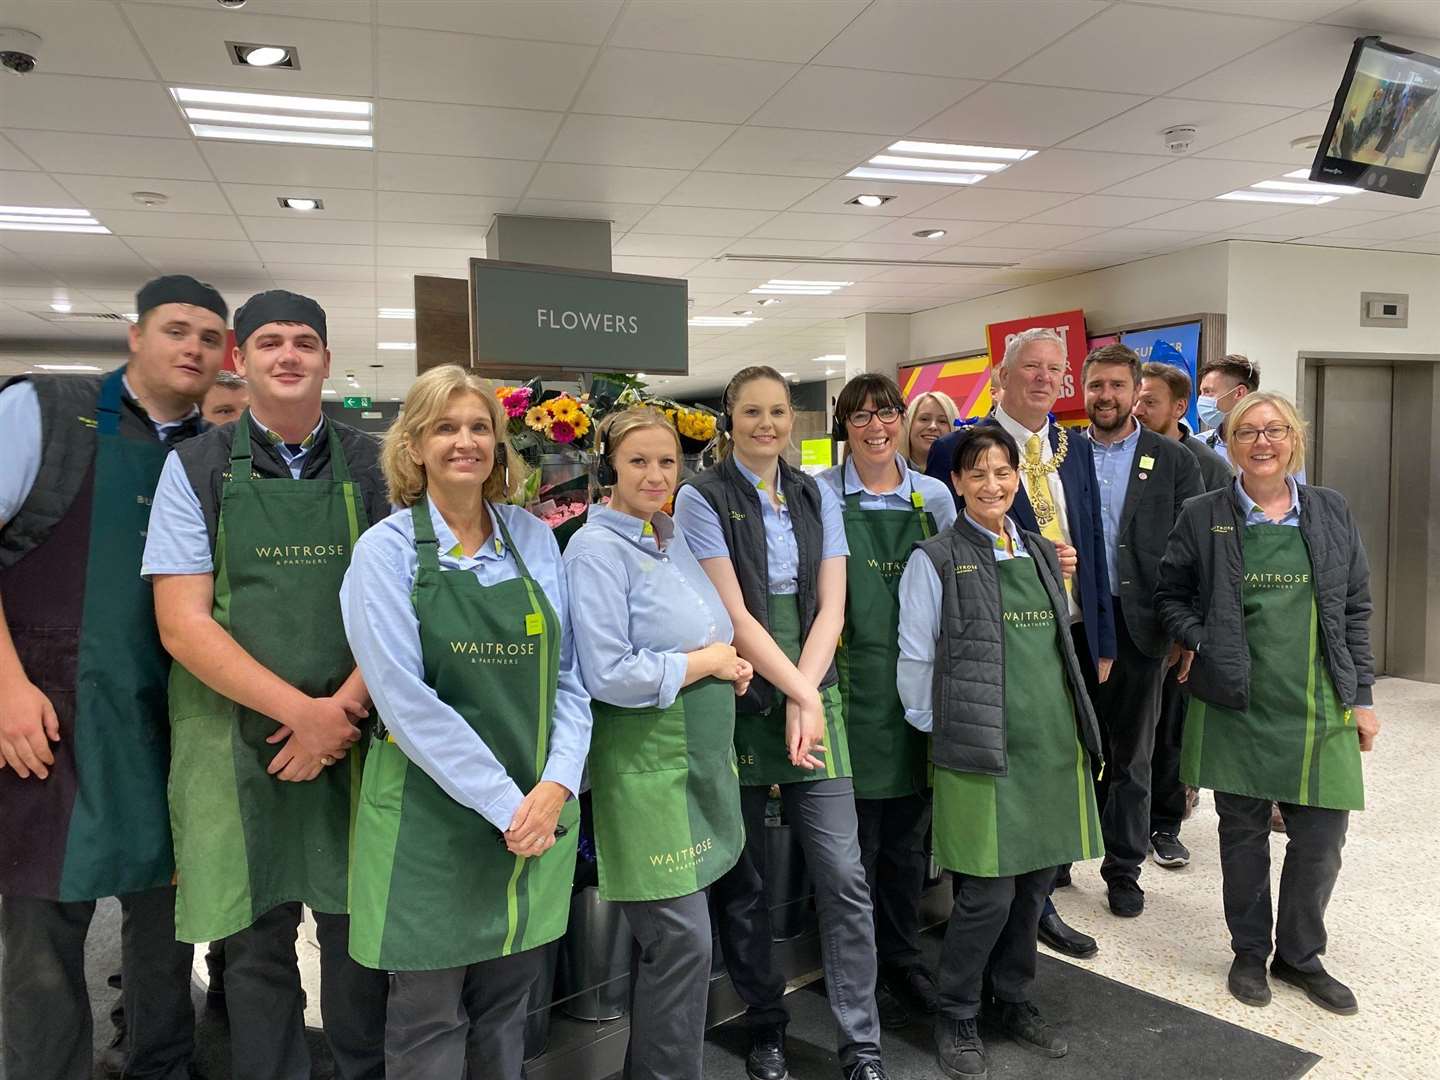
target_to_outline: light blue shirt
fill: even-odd
[[[1244,522],[1246,526],[1265,524],[1276,524],[1286,526],[1300,527],[1300,507],[1297,481],[1294,476],[1286,476],[1286,483],[1290,493],[1291,505],[1279,523],[1268,518],[1262,508],[1248,495],[1243,486],[1241,479],[1238,475],[1233,484],[1244,512]]]
[[[687,653],[718,642],[731,643],[734,626],[718,594],[687,545],[683,532],[664,513],[656,513],[651,524],[598,503],[589,507],[586,524],[573,535],[563,555],[570,594],[583,598],[584,617],[574,623],[575,644],[584,685],[592,698],[619,707],[668,707],[676,700],[687,672]]]
[[[941,481],[910,468],[904,458],[897,454],[897,463],[902,477],[899,487],[887,492],[874,492],[865,487],[860,479],[852,457],[842,464],[825,470],[816,477],[826,512],[843,514],[846,495],[857,494],[862,510],[912,511],[914,494],[921,495],[924,510],[932,515],[937,533],[953,523],[956,516],[955,501],[951,493]]]
[[[768,590],[771,594],[786,595],[798,593],[797,579],[799,566],[798,547],[789,510],[785,504],[778,471],[776,483],[782,505],[774,506],[759,477],[735,459],[738,470],[759,492],[766,543]],[[717,515],[708,502],[690,486],[682,487],[675,502],[675,521],[686,536],[690,549],[698,560],[731,556]],[[840,509],[827,505],[822,497],[822,559],[849,556]]]
[[[398,747],[457,802],[477,812],[501,832],[508,829],[524,795],[479,734],[424,681],[420,629],[411,596],[418,560],[409,508],[390,515],[364,533],[357,542],[339,594],[347,639],[377,710]],[[558,686],[547,762],[542,777],[578,794],[592,726],[588,695],[581,681],[573,640],[569,595],[558,546],[546,524],[519,507],[491,505],[490,512],[503,520],[532,577],[556,612],[562,632]],[[499,538],[499,530],[473,557],[460,554],[455,536],[433,504],[430,509],[442,571],[470,571],[485,586],[519,578],[518,563]]]
[[[1131,434],[1109,446],[1093,438],[1093,426],[1090,430],[1094,468],[1098,483],[1107,567],[1112,592],[1118,592],[1120,577],[1117,570],[1117,548],[1122,516],[1140,434],[1140,424],[1132,420],[1135,426]]]
[[[942,599],[942,584],[931,560],[923,551],[914,550],[909,558],[899,584],[900,614],[898,628],[899,652],[896,671],[897,687],[907,722],[922,732],[931,732],[933,725],[933,672],[936,646],[939,640]],[[1007,516],[1004,522],[1015,551],[1009,551],[1002,537],[981,525],[966,511],[963,519],[991,539],[996,563],[1015,558],[1029,558],[1014,522]]]

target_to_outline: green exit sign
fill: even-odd
[[[343,407],[349,409],[360,409],[369,408],[372,404],[372,399],[367,396],[355,396],[343,398]]]

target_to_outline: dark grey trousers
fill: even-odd
[[[700,1080],[703,1074],[703,1048],[712,957],[712,937],[708,898],[703,890],[680,897],[644,902],[621,903],[636,942],[632,960],[630,1032],[624,1076],[629,1080]]]
[[[997,1000],[1014,1003],[1030,1000],[1036,969],[1038,922],[1056,873],[1053,867],[1015,876],[991,878],[955,873],[956,896],[942,945],[938,974],[940,1015],[951,1020],[972,1019],[980,1013],[983,984],[987,973]]]
[[[877,971],[872,907],[861,861],[852,781],[848,777],[780,785],[785,817],[798,836],[813,883],[819,917],[822,960],[829,1002],[838,1027],[838,1057],[846,1068],[864,1059],[879,1059],[879,1019],[874,997]],[[771,924],[763,886],[765,809],[769,789],[760,785],[741,787],[742,814],[746,825],[746,846],[736,867],[712,886],[720,918],[719,936],[733,986],[748,1007],[747,1022],[752,1026],[789,1020],[783,1001],[784,982],[773,966]]]
[[[885,799],[856,799],[861,858],[873,904],[878,962],[881,969],[903,969],[920,963],[920,896],[924,886],[926,863],[924,836],[930,820],[930,800],[923,795],[916,794]]]
[[[93,1022],[84,969],[84,945],[95,908],[95,901],[67,902],[8,896],[0,899],[0,934],[5,952],[0,977],[0,1008],[3,1012],[5,1076],[20,1080],[90,1080],[93,1069]],[[194,1046],[195,1019],[191,997],[192,946],[175,941],[174,920],[175,888],[167,886],[119,897],[122,910],[121,937],[124,1010],[128,1053],[124,1077],[180,1080],[187,1077]]]
[[[1225,915],[1235,953],[1265,960],[1273,950],[1277,957],[1300,971],[1320,971],[1327,940],[1324,917],[1340,869],[1349,811],[1279,803],[1286,826],[1286,847],[1276,912],[1272,915],[1270,863],[1271,801],[1218,792],[1214,794],[1217,812]]]
[[[1180,778],[1180,766],[1184,720],[1190,696],[1176,679],[1177,664],[1166,671],[1163,682],[1160,714],[1152,757],[1150,831],[1179,835],[1187,804],[1186,786]]]
[[[266,1080],[310,1080],[311,1062],[305,1039],[304,1000],[296,953],[301,904],[287,902],[260,916],[250,927],[224,939],[226,1006],[231,1035],[232,1074],[236,1077],[262,1077]],[[349,916],[314,912],[320,949],[322,1022],[338,1080],[382,1080],[385,1075],[384,1034],[387,974],[362,967],[348,953]]]
[[[465,966],[437,970],[393,972],[390,976],[388,1012],[384,1025],[386,1080],[521,1080],[524,1055],[524,1029],[530,991],[543,966],[544,948],[534,948],[515,954]]]

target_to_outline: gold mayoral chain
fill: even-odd
[[[1068,430],[1063,426],[1057,425],[1058,444],[1049,461],[1042,460],[1040,454],[1039,435],[1034,435],[1028,440],[1022,466],[1028,495],[1038,524],[1042,529],[1055,518],[1055,506],[1049,491],[1047,476],[1058,470],[1065,460],[1068,452]],[[1031,455],[1032,445],[1035,451]]]

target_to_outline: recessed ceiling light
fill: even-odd
[[[103,369],[99,366],[84,364],[37,364],[33,366],[39,370],[58,372],[98,372]]]
[[[100,234],[109,234],[111,230],[100,224],[86,209],[9,206],[0,206],[0,230]]]
[[[911,234],[918,238],[930,240],[943,238],[947,233],[946,229],[938,228],[916,230]]]
[[[866,193],[857,196],[848,201],[847,205],[858,205],[867,208],[876,208],[893,199],[895,196]]]
[[[326,396],[339,396],[336,390],[326,387],[322,390],[322,394]]]
[[[57,301],[50,304],[50,309],[58,313],[70,313],[73,309],[73,305],[67,301]]]
[[[783,300],[777,297],[770,296],[758,301],[758,306],[768,306],[783,303]]]
[[[751,294],[812,295],[827,296],[854,283],[845,281],[800,280],[794,279],[773,279],[764,285],[750,290]]]
[[[1036,155],[1037,151],[1020,148],[995,147],[961,144],[950,144],[923,141],[901,140],[887,147],[892,151],[907,153],[969,158],[991,159],[1016,162],[1026,160]]]
[[[836,369],[830,368],[826,368],[824,372],[826,376],[832,376],[837,373]]]
[[[195,137],[277,143],[290,143],[368,149],[373,147],[372,104],[368,101],[180,88],[170,88]],[[227,107],[222,109],[204,107],[217,105]]]
[[[411,308],[385,307],[378,308],[378,317],[384,319],[413,319],[415,315],[415,309]]]
[[[317,197],[283,197],[277,197],[277,201],[281,207],[301,211],[309,211],[320,210],[324,208],[323,200]]]
[[[128,312],[123,315],[128,320],[134,322],[138,321],[139,316],[138,312]]]
[[[828,354],[811,358],[811,363],[823,363],[829,365],[840,365],[845,363],[846,359],[846,354]]]
[[[1219,200],[1306,205],[1321,205],[1337,200],[1339,196],[1310,194],[1269,192],[1256,191],[1247,189],[1225,193],[1216,197]]]
[[[688,320],[688,325],[692,327],[707,328],[742,327],[747,327],[761,320],[756,316],[705,316],[693,317]]]
[[[378,342],[376,347],[380,350],[393,351],[409,351],[416,349],[416,343],[412,342]]]
[[[233,64],[244,66],[265,67],[276,67],[293,70],[300,67],[297,49],[293,46],[286,46],[226,41],[226,45]]]

